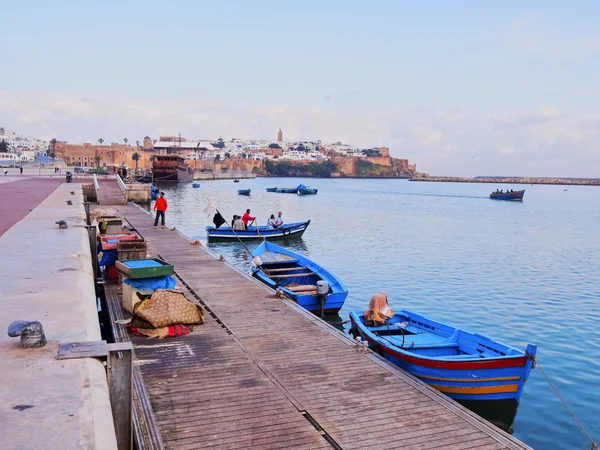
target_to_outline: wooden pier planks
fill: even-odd
[[[239,369],[217,341],[210,341],[197,350],[205,353],[206,365],[214,368],[214,372],[206,372],[206,388],[216,381],[213,374],[230,369],[217,392],[241,393],[230,398],[241,398],[243,408],[251,408],[255,401],[259,411],[265,405],[264,398],[271,399],[276,386],[287,402],[315,422],[342,448],[446,448],[453,449],[482,448],[530,448],[409,375],[371,354],[362,354],[351,341],[323,324],[308,312],[275,298],[267,288],[215,258],[203,249],[191,246],[190,241],[178,233],[170,230],[153,230],[150,216],[136,206],[119,207],[120,212],[150,244],[163,259],[174,265],[177,274],[226,327],[242,352],[255,364],[252,370],[245,372],[252,381],[262,373],[272,382],[249,388],[242,386],[236,374]],[[244,425],[227,429],[213,444],[227,436],[224,446],[244,442],[254,425],[238,419]],[[272,428],[283,430],[281,436],[301,436],[303,432],[291,425],[294,413],[274,423],[267,409],[265,413]],[[161,392],[151,378],[144,374],[153,403],[167,410],[179,406],[159,401]],[[193,384],[181,384],[173,394],[178,400],[195,395],[197,387]],[[189,419],[200,426],[221,409],[217,407],[210,409],[199,408],[205,414]],[[174,439],[180,430],[170,427]],[[275,449],[267,439],[263,446]],[[189,377],[201,375],[193,369]],[[235,402],[223,403],[229,409]]]

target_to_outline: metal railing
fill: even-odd
[[[93,183],[96,196],[96,201],[98,201],[99,189],[99,185],[96,174],[94,172],[93,177]]]

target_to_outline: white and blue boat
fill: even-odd
[[[315,195],[318,193],[318,189],[315,189],[311,188],[308,186],[302,184],[298,186],[298,194],[301,195]]]
[[[368,341],[369,347],[391,362],[453,399],[463,403],[473,401],[509,400],[518,405],[526,381],[533,367],[537,346],[529,344],[525,351],[518,350],[485,336],[454,327],[407,310],[402,310],[379,326],[366,326],[363,312],[350,312],[350,318],[352,325],[351,333]]]
[[[239,238],[244,240],[269,239],[276,239],[294,237],[301,237],[310,223],[310,220],[303,222],[298,222],[286,224],[276,229],[270,229],[266,226],[250,226],[245,230],[237,230],[234,232],[229,225],[225,224],[218,228],[211,226],[206,226],[207,236],[209,239],[220,240],[236,240]]]
[[[252,275],[268,286],[274,289],[279,289],[305,309],[314,312],[321,312],[321,300],[317,294],[317,285],[319,281],[325,281],[329,286],[329,292],[324,298],[323,313],[336,313],[342,308],[349,291],[337,277],[315,262],[303,256],[270,242],[264,241],[252,253],[253,258]]]

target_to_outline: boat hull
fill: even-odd
[[[277,188],[275,187],[273,188],[266,188],[266,192],[276,192],[277,190]]]
[[[207,237],[212,240],[238,240],[238,238],[244,240],[269,239],[281,239],[295,237],[301,237],[310,223],[310,221],[293,223],[285,225],[281,228],[275,229],[269,229],[265,226],[260,226],[258,232],[256,227],[250,227],[246,230],[237,230],[234,232],[230,227],[226,226],[217,229],[211,226],[206,227]]]
[[[274,192],[281,193],[286,193],[293,194],[297,194],[298,190],[297,188],[276,188],[276,191]]]
[[[371,348],[386,359],[415,376],[437,390],[458,401],[482,401],[513,400],[518,406],[525,382],[533,366],[533,356],[536,350],[536,346],[528,346],[528,353],[519,352],[514,355],[495,358],[478,358],[477,356],[453,359],[451,356],[445,359],[426,357],[411,352],[394,345],[371,332],[364,324],[362,315],[352,312],[350,318],[354,328],[362,338],[366,340]],[[409,341],[411,336],[407,335],[405,340]]]
[[[238,194],[240,195],[249,196],[251,195],[251,190],[249,189],[245,190],[238,190]]]
[[[309,189],[299,188],[298,190],[298,194],[301,195],[316,195],[318,191],[318,189]]]
[[[269,242],[264,242],[252,253],[253,257],[265,258],[265,252],[292,259],[282,259],[274,263],[264,263],[260,266],[252,265],[252,273],[254,277],[273,289],[279,289],[300,306],[314,313],[320,313],[321,309],[320,299],[313,293],[292,291],[287,284],[304,285],[315,285],[317,280],[326,280],[330,287],[330,292],[327,296],[323,308],[323,313],[337,313],[343,306],[349,292],[337,277],[315,262],[303,256]],[[277,272],[277,269],[268,269],[272,264],[291,265],[291,268],[279,269],[283,272]],[[285,273],[284,277],[280,276],[272,278],[273,273]],[[308,271],[311,275],[302,275]]]
[[[522,201],[523,199],[524,194],[525,190],[520,190],[522,191],[518,191],[510,193],[504,193],[498,194],[494,193],[490,194],[490,198],[492,199],[499,200],[505,200]]]

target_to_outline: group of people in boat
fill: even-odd
[[[510,192],[507,188],[506,192],[503,192],[503,190],[498,190],[498,188],[495,192],[495,194],[502,194],[507,193],[505,194],[511,193],[513,193],[516,192],[511,189]]]
[[[248,228],[248,223],[252,224],[256,218],[256,217],[251,216],[251,210],[247,209],[243,216],[234,215],[231,223],[231,227],[234,231],[247,230]],[[274,229],[281,228],[284,223],[284,219],[282,215],[282,212],[278,212],[277,218],[273,213],[267,221],[267,225],[268,229]]]

